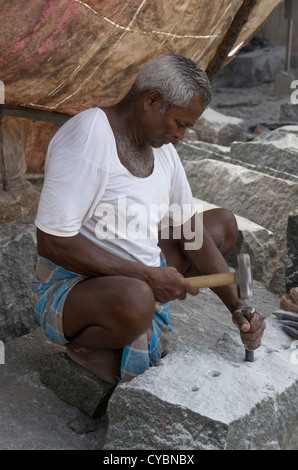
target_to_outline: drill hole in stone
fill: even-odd
[[[209,372],[209,375],[212,377],[218,377],[220,374],[220,372],[216,370],[213,370]]]
[[[199,391],[199,387],[197,386],[193,386],[191,389],[191,391],[195,392],[198,391]]]

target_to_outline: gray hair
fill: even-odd
[[[133,85],[128,95],[131,98],[137,98],[143,93],[154,90],[158,90],[162,93],[163,99],[163,103],[160,111],[163,112],[174,106],[185,108],[189,106],[190,102],[195,98],[201,99],[202,103],[205,107],[210,103],[212,94],[210,82],[205,72],[191,59],[179,54],[169,54],[152,60],[146,64],[139,72]]]

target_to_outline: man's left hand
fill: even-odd
[[[244,317],[244,316],[239,309],[232,314],[232,318],[233,322],[237,325],[240,331],[240,336],[245,348],[250,350],[254,350],[260,347],[263,334],[266,326],[264,317],[261,313],[255,312],[250,322]]]

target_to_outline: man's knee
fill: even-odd
[[[238,236],[238,227],[236,219],[234,215],[230,210],[222,208],[217,208],[204,212],[204,223],[210,234],[214,240],[217,246],[223,255],[227,254],[234,246],[236,244]]]
[[[155,313],[155,299],[151,288],[146,282],[136,279],[132,279],[126,283],[126,287],[122,291],[119,296],[120,319],[119,327],[124,335],[127,336],[127,342],[131,342],[136,337],[145,332],[151,324]]]
[[[221,218],[223,226],[224,238],[224,243],[223,254],[226,254],[233,249],[237,241],[238,235],[238,227],[236,219],[233,213],[229,210],[225,209],[221,209],[222,213],[221,214]]]
[[[228,237],[237,237],[238,233],[238,227],[236,218],[232,212],[230,210],[226,209],[220,209],[221,213],[220,217],[224,226],[226,232]]]

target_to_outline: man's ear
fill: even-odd
[[[160,90],[152,90],[146,94],[144,101],[144,110],[147,111],[148,111],[153,108],[151,107],[157,108],[155,107],[160,108],[162,104],[162,100],[163,100],[162,94]]]

